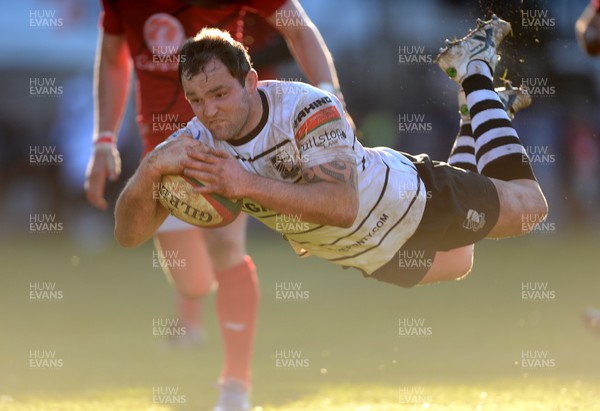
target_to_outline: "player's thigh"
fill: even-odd
[[[498,194],[499,204],[499,217],[491,231],[488,233],[488,237],[495,238],[500,238],[525,234],[533,230],[536,224],[544,220],[548,210],[546,201],[538,183],[534,180],[524,179],[505,181],[490,179],[495,186]]]
[[[245,244],[246,229],[248,217],[246,213],[241,213],[232,223],[223,227],[217,228],[204,229],[203,233],[211,258],[214,267],[217,271],[229,268],[239,264],[243,261],[246,254],[246,242]]]
[[[455,248],[447,251],[437,251],[427,248],[427,240],[418,236],[412,238],[402,247],[390,261],[371,274],[365,276],[373,279],[406,288],[426,284],[458,279],[466,275],[470,270],[472,266],[474,246],[472,244]]]
[[[159,231],[155,237],[155,245],[158,253],[156,257],[163,270],[180,294],[190,298],[195,298],[207,294],[211,289],[214,279],[213,269],[209,254],[203,236],[202,231],[198,228],[187,227],[173,230]]]
[[[468,274],[472,266],[474,245],[466,246],[447,251],[438,251],[435,256],[432,265],[425,275],[418,284],[420,285],[452,280],[459,279]]]

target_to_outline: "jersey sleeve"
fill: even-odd
[[[309,168],[334,161],[343,161],[356,163],[356,157],[353,149],[354,133],[345,116],[342,105],[334,95],[317,89],[313,88],[300,99],[293,116],[293,124],[294,136],[300,152],[302,168]]]
[[[180,129],[181,132],[186,132],[192,135],[194,139],[199,141],[212,147],[215,147],[214,141],[207,131],[206,127],[203,125],[197,117],[193,117],[187,124],[183,129]]]
[[[172,140],[177,138],[183,134],[189,134],[195,139],[203,143],[211,145],[211,143],[204,128],[196,117],[195,117],[187,123],[186,126],[179,129],[172,134],[156,147],[163,145]]]
[[[273,14],[277,10],[285,4],[287,0],[248,0],[246,5],[254,12],[266,18]]]
[[[114,4],[111,0],[102,0],[102,10],[99,21],[99,25],[106,33],[115,35],[124,33],[123,27],[120,16]]]

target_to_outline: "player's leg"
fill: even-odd
[[[478,172],[477,167],[477,160],[475,154],[475,140],[471,125],[471,119],[466,101],[466,97],[463,89],[461,88],[458,93],[458,102],[460,119],[459,122],[459,130],[447,162],[451,165],[457,167],[473,172]],[[516,113],[521,109],[527,107],[531,104],[531,96],[525,92],[523,88],[514,88],[509,81],[505,81],[505,87],[495,88],[509,118],[513,119]]]
[[[467,98],[467,103],[472,120],[478,171],[491,179],[496,187],[500,203],[500,214],[496,224],[489,234],[490,237],[496,238],[526,234],[530,226],[521,222],[527,216],[528,220],[542,221],[547,212],[547,205],[539,185],[536,180],[527,154],[509,117],[505,111],[498,95],[493,89],[492,74],[488,65],[482,61],[475,61],[470,63],[467,69],[467,76],[462,82]]]
[[[596,308],[592,307],[588,307],[584,312],[583,317],[585,324],[596,332],[600,332],[600,310]]]
[[[485,22],[478,22],[478,28],[462,39],[448,45],[438,56],[438,64],[464,89],[474,138],[478,172],[492,179],[497,191],[500,204],[500,213],[497,223],[488,235],[495,238],[525,234],[531,225],[522,224],[522,219],[527,216],[541,222],[547,213],[547,204],[533,173],[527,154],[510,120],[498,95],[494,90],[492,79],[492,72],[497,61],[496,47],[510,30],[510,24],[494,16],[492,20]]]
[[[170,216],[159,229],[155,238],[155,248],[160,252],[159,257],[163,271],[176,290],[177,294],[177,306],[178,314],[187,331],[185,337],[175,339],[171,342],[176,345],[187,345],[201,342],[204,338],[201,315],[202,305],[202,297],[210,292],[214,279],[212,267],[207,248],[203,239],[201,230],[190,226]]]
[[[466,98],[462,89],[458,93],[459,113],[460,117],[459,124],[459,130],[448,159],[448,164],[470,171],[477,172],[477,167],[475,153],[475,142],[472,131],[471,124],[471,120],[466,103]]]
[[[417,284],[421,285],[460,279],[466,276],[471,270],[473,262],[474,245],[466,246],[447,251],[437,251],[435,257],[431,266],[425,275]]]
[[[217,409],[225,404],[239,404],[240,409],[248,405],[248,392],[251,376],[251,362],[256,324],[256,318],[260,297],[256,270],[251,258],[245,254],[245,234],[247,219],[247,214],[241,214],[233,223],[221,228],[205,230],[204,234],[215,271],[215,278],[218,284],[216,299],[216,307],[225,350],[225,360],[221,376],[221,395]]]

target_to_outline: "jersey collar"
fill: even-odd
[[[241,138],[233,141],[228,141],[229,144],[233,146],[240,146],[249,142],[257,136],[262,130],[265,126],[268,120],[269,114],[269,107],[265,93],[262,90],[258,89],[262,104],[262,115],[260,120],[256,127],[249,132],[248,134]]]

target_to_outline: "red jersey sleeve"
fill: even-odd
[[[122,34],[124,32],[120,16],[114,4],[111,0],[102,0],[102,11],[100,17],[99,26],[103,28],[106,33],[113,34]]]
[[[261,15],[265,18],[273,14],[277,10],[285,4],[287,0],[248,0],[246,3],[247,7],[251,8],[254,12]]]

